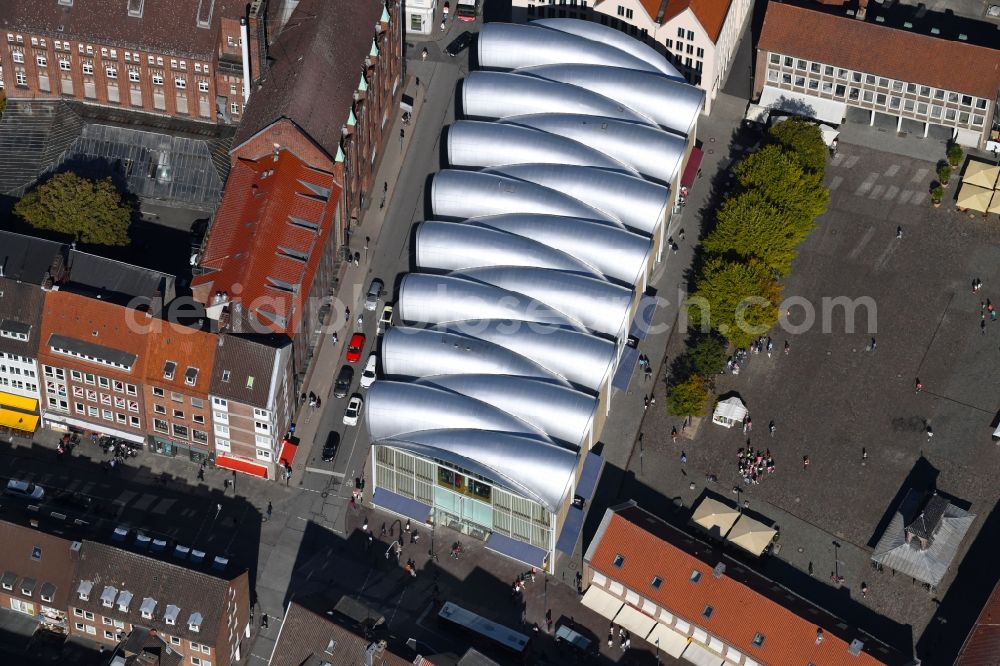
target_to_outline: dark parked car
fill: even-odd
[[[354,372],[353,367],[344,364],[341,368],[335,381],[334,394],[336,398],[341,398],[346,397],[350,389],[353,380]]]
[[[454,57],[468,46],[472,42],[473,34],[469,31],[464,31],[446,47],[445,51],[449,56]]]
[[[335,431],[330,431],[322,450],[321,456],[322,462],[332,462],[336,456],[339,447],[340,439],[340,435]]]

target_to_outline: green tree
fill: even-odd
[[[756,189],[768,200],[785,210],[811,222],[824,213],[829,202],[829,193],[820,183],[821,175],[807,171],[794,154],[784,151],[779,144],[771,144],[749,155],[736,166],[735,171],[739,183],[745,190]]]
[[[736,347],[747,347],[753,339],[762,335],[774,325],[779,315],[777,304],[781,298],[781,287],[774,279],[771,269],[763,262],[754,258],[744,261],[721,258],[714,258],[707,261],[693,293],[688,300],[688,313],[690,322],[704,330],[715,330]]]
[[[790,119],[773,125],[768,132],[771,138],[787,150],[795,155],[806,170],[820,175],[824,173],[828,155],[828,148],[823,140],[822,133],[818,126],[814,123],[799,119]]]
[[[15,213],[32,227],[72,235],[80,242],[94,245],[123,246],[129,243],[128,229],[130,224],[131,210],[125,203],[110,178],[95,181],[65,172],[55,176],[45,183],[24,195],[14,208]]]
[[[673,386],[667,391],[666,400],[668,414],[681,417],[703,415],[706,405],[711,395],[709,384],[702,376],[695,374],[682,383]]]
[[[703,247],[707,252],[722,255],[732,253],[742,258],[757,257],[772,270],[782,275],[787,274],[797,254],[797,246],[808,234],[814,226],[813,219],[804,217],[799,213],[787,210],[769,200],[756,188],[739,193],[727,200],[718,211],[716,228],[703,240]]]
[[[957,167],[962,161],[964,154],[962,148],[958,144],[952,143],[947,150],[947,155],[948,161],[952,167]]]
[[[952,173],[952,168],[947,164],[941,164],[937,170],[937,175],[939,180],[942,185],[946,185],[949,183]]]
[[[705,376],[713,376],[721,371],[728,355],[726,342],[713,333],[699,335],[689,346],[688,353],[693,367],[698,374]]]

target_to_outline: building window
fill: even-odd
[[[227,452],[231,452],[231,445],[229,440],[224,439],[216,438],[215,443],[216,449],[220,451]]]
[[[240,106],[238,103],[234,102],[232,103],[231,104],[231,113],[234,115],[238,115],[240,112]]]
[[[623,555],[617,553],[613,560],[613,566],[620,569],[623,565],[625,559]]]
[[[135,428],[140,428],[141,426],[141,421],[139,417],[133,416],[129,417],[130,421],[130,425]]]
[[[177,424],[172,424],[173,436],[182,439],[188,439],[188,427]]]
[[[178,77],[179,78],[175,78],[175,87],[179,89],[185,89],[186,87],[186,80]]]
[[[14,63],[20,64],[24,64],[24,56],[23,52],[19,51],[13,51],[12,55]]]
[[[162,86],[164,82],[163,75],[155,73],[152,76],[152,83],[157,86]]]
[[[207,81],[199,81],[198,83],[199,91],[203,93],[205,93],[209,92],[209,85]]]
[[[780,55],[775,53],[771,53],[769,59],[771,64],[780,64]],[[668,40],[668,49],[670,46],[670,40]]]
[[[140,80],[140,73],[135,70],[129,70],[129,81],[131,82],[138,83]]]
[[[126,393],[129,395],[136,396],[137,394],[137,389],[135,385],[130,384],[126,384]]]
[[[225,399],[217,398],[213,398],[213,404],[220,407],[225,408],[227,408],[228,404],[228,403]]]
[[[168,423],[165,420],[154,418],[153,421],[154,430],[165,433],[169,433]]]
[[[271,452],[267,450],[263,449],[256,449],[256,455],[257,459],[267,461],[271,461]]]
[[[47,59],[46,57],[42,55],[38,55],[37,57],[36,55],[36,62],[39,67],[46,67],[47,65]]]
[[[207,444],[208,440],[208,436],[206,432],[196,429],[192,429],[192,435],[193,441],[203,444]]]
[[[761,647],[765,640],[765,635],[759,632],[757,632],[754,637],[752,642],[755,647]]]
[[[162,405],[158,404],[154,404],[154,412],[158,414],[166,414],[166,408]]]
[[[94,70],[93,69],[93,65],[90,63],[82,63],[82,70],[85,75],[93,75]]]
[[[173,69],[177,69],[178,65],[177,64],[177,60],[175,59],[171,59],[170,62],[170,67]]]
[[[71,61],[67,59],[60,59],[59,64],[60,70],[65,71],[71,71]]]

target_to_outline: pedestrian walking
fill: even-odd
[[[403,147],[403,143],[405,136],[405,130],[401,127],[399,134],[400,146],[402,152]]]
[[[775,423],[772,419],[769,424],[769,431],[771,436],[773,437],[776,429],[776,427]]]
[[[228,479],[224,479],[224,492],[228,489],[231,483],[232,482]]]
[[[902,239],[903,235],[903,230],[901,226],[897,226],[896,234],[896,238],[898,239]]]
[[[924,387],[919,378],[915,378],[915,392],[919,393],[920,392],[922,391]]]
[[[868,593],[869,589],[866,583],[862,581],[861,586],[861,591],[863,598],[867,598]]]
[[[387,181],[384,181],[383,186],[383,192],[386,193],[387,193],[388,186]],[[418,81],[420,80],[418,79],[417,79]]]
[[[980,323],[981,327],[981,335],[986,335],[986,323],[985,318],[983,318]]]
[[[787,339],[784,343],[784,354],[788,355],[790,350],[790,345]]]
[[[810,464],[810,460],[808,455],[804,455],[806,456],[803,456],[803,470],[807,470]]]
[[[674,242],[671,246],[672,251],[675,255],[678,253],[679,249],[678,243]]]
[[[877,345],[876,338],[872,336],[870,346],[870,351],[874,352],[877,348]]]
[[[652,370],[648,365],[645,370],[645,381],[650,381],[652,377]]]
[[[334,331],[331,335],[331,342],[335,345],[337,344],[339,339],[336,331]]]
[[[648,395],[647,397],[646,395],[644,398],[644,411],[648,410],[649,404],[650,404]]]
[[[680,459],[682,464],[686,464],[687,460],[686,452],[682,451],[681,454]]]
[[[865,447],[863,447],[862,450],[862,465],[866,464],[868,457],[867,451]]]
[[[355,266],[359,266],[360,262],[360,252],[355,252],[354,255],[354,264]]]
[[[201,467],[198,471],[197,475],[197,479],[200,481],[204,481],[205,480],[204,469],[202,468]]]
[[[261,617],[261,627],[266,629],[269,625],[269,619],[267,614],[263,613]]]
[[[385,537],[387,534],[386,523],[384,522],[383,521],[380,532],[380,537]]]
[[[673,442],[675,443],[677,442],[678,434],[676,427],[673,427],[671,433],[671,437]]]
[[[990,311],[990,315],[991,321],[997,321],[997,311],[998,310],[994,309]]]
[[[368,521],[366,516],[363,520],[362,531],[367,533],[368,529]]]
[[[316,407],[317,409],[321,408],[321,406],[322,402],[320,397],[318,396],[317,395],[316,402]]]
[[[271,501],[268,501],[267,508],[266,510],[268,519],[270,519],[272,515],[273,511],[273,507]]]
[[[926,427],[926,432],[928,439],[932,439],[934,432],[933,434],[932,426],[928,423]]]
[[[679,237],[682,242],[685,238],[685,231],[682,227],[679,231]]]

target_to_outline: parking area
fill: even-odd
[[[832,194],[830,207],[804,245],[785,287],[789,325],[771,330],[776,353],[752,355],[738,376],[729,374],[716,377],[716,394],[738,393],[749,408],[754,429],[748,433],[715,425],[708,419],[686,430],[663,410],[651,410],[643,420],[643,456],[634,451],[622,495],[661,501],[668,512],[677,505],[689,506],[707,490],[748,505],[781,525],[781,552],[766,567],[852,623],[918,640],[959,568],[954,565],[938,590],[929,592],[906,577],[871,570],[869,556],[880,526],[901,489],[917,477],[966,502],[977,518],[956,559],[960,560],[997,502],[998,446],[990,439],[998,408],[995,376],[1000,370],[1000,323],[980,324],[981,301],[1000,302],[1000,229],[980,218],[959,214],[953,209],[954,181],[941,208],[932,208],[927,190],[934,175],[934,163],[842,143],[840,153],[829,163],[826,179]],[[738,472],[737,450],[747,446],[770,451],[777,469],[758,485],[745,485]],[[673,336],[668,353],[672,358],[683,352],[681,336]],[[844,308],[831,303],[845,297],[854,309],[853,328]],[[974,277],[984,281],[980,293],[971,291]],[[673,426],[682,432],[676,444],[669,438]],[[839,585],[830,580],[834,573],[845,578]],[[914,390],[918,377],[925,389]]]

